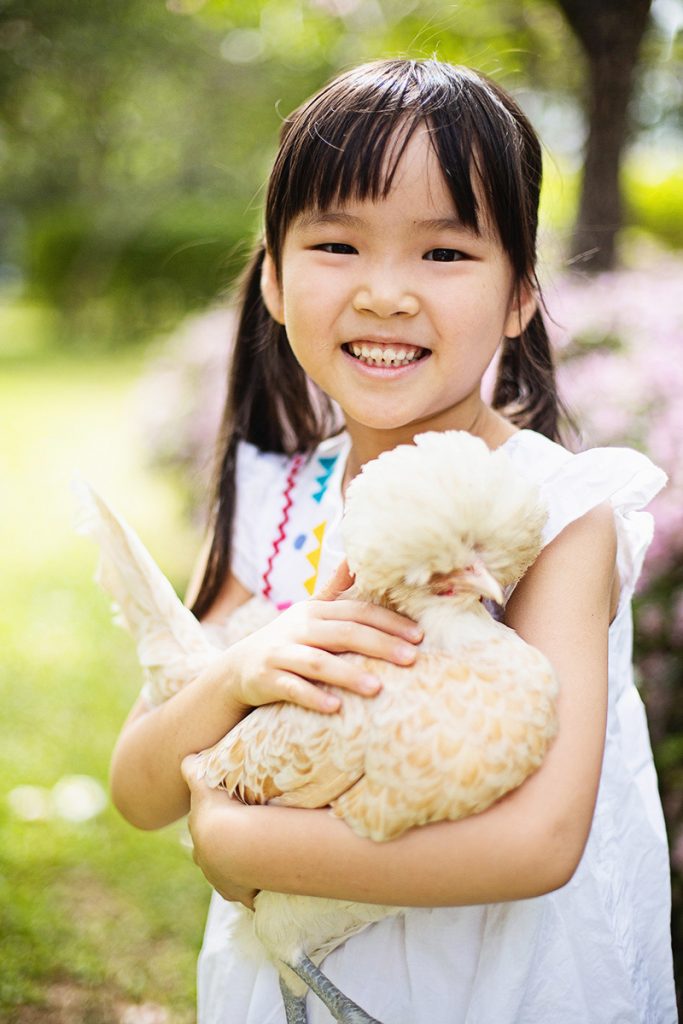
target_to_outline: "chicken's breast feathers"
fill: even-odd
[[[411,668],[379,672],[385,687],[372,706],[365,743],[365,772],[356,784],[331,803],[334,814],[342,818],[357,834],[381,841],[394,838],[410,827],[440,820],[454,820],[481,811],[521,783],[538,768],[557,730],[555,703],[557,684],[552,668],[542,654],[506,630],[493,637],[490,642],[464,644],[459,656],[434,652],[422,654]]]
[[[365,749],[364,735],[368,700],[347,691],[337,691],[343,699],[340,711],[333,715],[318,713],[293,704],[279,703],[256,708],[224,738],[202,754],[202,771],[209,785],[219,786],[246,803],[270,803],[311,808],[325,806],[356,782],[363,772]]]

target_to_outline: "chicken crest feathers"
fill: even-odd
[[[415,444],[398,446],[364,465],[361,472],[349,485],[342,529],[349,565],[362,589],[374,595],[387,591],[388,586],[403,583],[406,566],[415,566],[411,581],[426,580],[433,573],[447,572],[460,562],[464,551],[475,547],[503,588],[518,581],[540,552],[542,529],[548,517],[536,485],[523,476],[502,448],[490,451],[484,441],[463,431],[426,432],[415,437]]]

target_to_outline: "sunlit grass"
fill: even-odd
[[[129,637],[111,625],[108,603],[92,581],[96,550],[73,533],[69,479],[77,469],[124,509],[180,590],[185,583],[198,538],[180,517],[180,499],[166,481],[146,471],[133,409],[134,384],[143,356],[85,358],[35,355],[41,346],[18,341],[9,360],[0,360],[0,481],[2,570],[0,574],[0,883],[0,1010],[44,1000],[52,983],[65,980],[81,986],[112,989],[121,999],[154,1001],[169,1009],[172,1021],[192,1020],[195,963],[209,891],[180,842],[179,826],[154,835],[134,832],[112,809],[79,825],[56,818],[24,822],[12,814],[6,797],[18,785],[51,788],[63,775],[86,774],[106,785],[108,761],[118,729],[140,685]],[[19,312],[14,321],[27,326],[38,322]]]

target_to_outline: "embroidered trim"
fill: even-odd
[[[311,496],[319,505],[328,487],[329,481],[339,456],[335,455],[330,457],[318,457],[317,461],[321,466],[323,471],[322,475],[315,478],[321,488],[315,493]]]
[[[275,559],[286,536],[286,527],[289,520],[289,512],[293,504],[291,496],[297,474],[305,460],[303,455],[295,455],[292,461],[291,468],[286,480],[283,496],[284,501],[281,519],[278,525],[278,532],[273,542],[272,550],[262,577],[262,596],[268,599],[272,591],[270,579]]]
[[[313,534],[319,545],[305,556],[314,569],[314,573],[311,577],[304,581],[304,585],[310,596],[313,596],[318,577],[319,564],[321,555],[323,538],[327,521],[325,520],[313,529]]]

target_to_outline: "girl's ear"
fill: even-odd
[[[271,317],[279,324],[284,324],[284,306],[281,288],[278,279],[274,261],[270,253],[266,251],[263,259],[260,284],[263,301]]]
[[[538,303],[536,290],[529,283],[522,283],[515,295],[505,323],[504,336],[510,338],[519,337],[527,327],[538,307]]]

